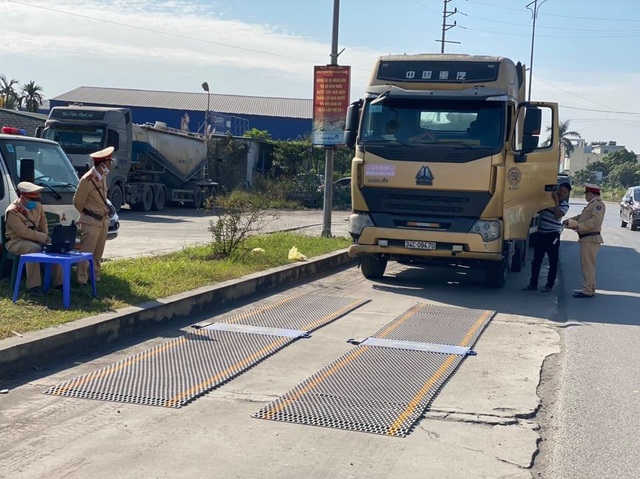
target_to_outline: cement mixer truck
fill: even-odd
[[[167,127],[164,123],[138,125],[133,123],[131,110],[127,108],[69,106],[52,108],[43,130],[36,135],[58,142],[80,175],[84,174],[90,166],[89,154],[109,146],[115,147],[113,171],[109,175],[109,198],[117,211],[126,203],[134,210],[140,211],[161,210],[168,204],[182,205],[198,208],[202,207],[205,199],[215,193],[218,185],[207,177],[207,147],[203,136]]]

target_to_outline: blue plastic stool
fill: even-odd
[[[25,264],[31,262],[41,263],[45,265],[43,292],[48,292],[51,282],[51,264],[57,264],[61,266],[63,273],[63,304],[65,309],[70,308],[71,272],[71,266],[76,263],[87,261],[89,262],[89,270],[93,296],[96,297],[97,293],[93,265],[93,253],[75,252],[67,253],[33,253],[20,255],[16,280],[14,288],[13,299],[14,304],[17,301],[21,279]]]

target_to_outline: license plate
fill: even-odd
[[[411,249],[430,250],[436,250],[436,242],[405,240],[405,248]]]

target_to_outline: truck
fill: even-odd
[[[526,101],[526,70],[524,65],[503,57],[479,55],[416,54],[412,55],[387,55],[377,59],[363,97],[348,107],[345,130],[345,144],[355,150],[351,172],[352,212],[349,221],[349,232],[353,240],[347,254],[359,258],[362,275],[370,279],[383,277],[388,261],[417,266],[459,266],[481,270],[487,286],[504,287],[508,271],[520,271],[524,263],[531,235],[535,233],[538,211],[553,205],[551,191],[557,189],[559,138],[558,107],[556,103]]]
[[[133,124],[131,110],[127,108],[75,106],[52,107],[43,129],[37,135],[58,142],[70,158],[75,169],[81,175],[90,168],[90,154],[109,146],[114,146],[114,169],[108,176],[108,197],[117,212],[125,202],[135,211],[163,210],[166,204],[178,204],[201,208],[206,199],[217,191],[217,183],[210,180],[207,175],[207,149],[206,136],[171,128],[162,122]]]
[[[17,185],[22,181],[29,181],[43,187],[41,200],[50,231],[55,224],[67,225],[78,219],[79,213],[73,205],[73,197],[76,191],[79,179],[68,157],[56,142],[27,136],[27,131],[5,125],[0,129],[0,215],[4,216],[7,207],[18,198]],[[110,219],[108,239],[114,239],[118,236],[119,222],[118,214],[114,214]],[[4,244],[4,237],[0,242]]]

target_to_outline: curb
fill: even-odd
[[[247,297],[259,291],[262,292],[354,263],[354,259],[347,256],[346,249],[314,258],[302,263],[283,266],[179,294],[119,310],[73,321],[69,323],[39,331],[26,333],[23,337],[7,338],[0,341],[0,378],[4,378],[37,366],[75,354],[82,353],[130,335],[135,331],[163,322],[179,319],[208,311],[212,307]]]

